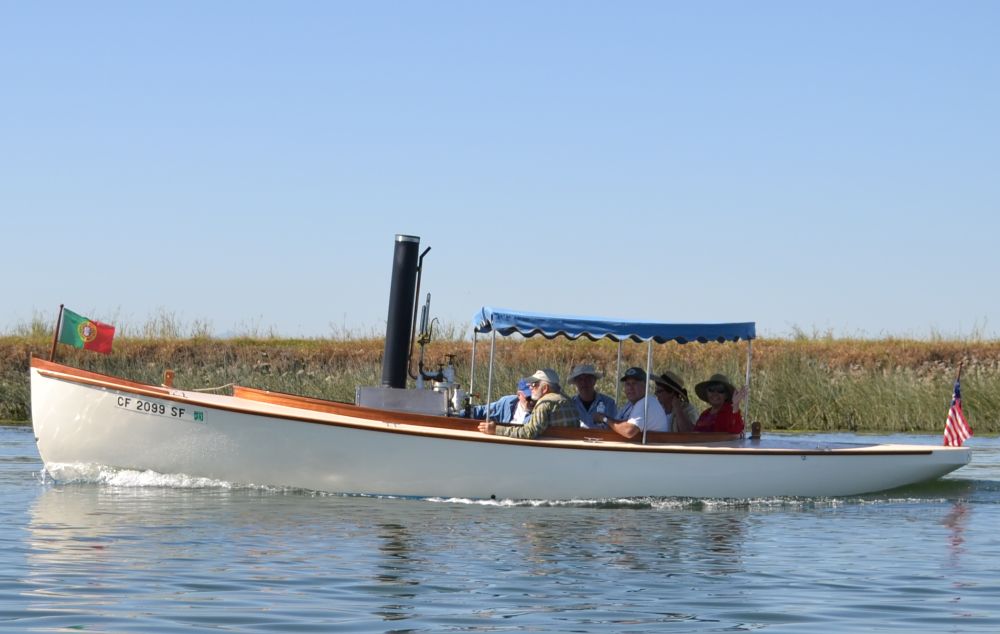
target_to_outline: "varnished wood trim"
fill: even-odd
[[[309,397],[240,386],[234,386],[233,395],[238,398],[325,413],[335,414],[370,420],[382,421],[391,416],[393,422],[438,428],[462,430],[476,430],[479,421],[460,418],[365,407],[352,404]]]
[[[245,399],[367,419],[381,420],[386,417],[386,410],[363,407],[347,403],[241,386],[236,385],[234,389],[234,396]],[[587,429],[564,427],[548,427],[543,436],[581,441],[596,440],[607,442],[621,442],[642,445],[641,435],[630,440],[610,430]],[[670,444],[725,442],[739,439],[739,434],[715,433],[647,432],[647,442]],[[432,427],[460,429],[476,429],[479,421],[471,421],[467,419],[394,411],[389,414],[400,422]]]
[[[118,377],[80,369],[45,360],[37,357],[30,358],[30,367],[83,378],[93,379],[133,388],[139,388],[163,394],[169,394],[170,389],[164,387],[151,385],[132,381]]]

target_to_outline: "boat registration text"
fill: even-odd
[[[204,423],[204,411],[166,403],[156,400],[131,397],[119,395],[116,402],[117,407],[131,411],[189,421],[189,422]]]

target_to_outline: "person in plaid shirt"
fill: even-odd
[[[492,421],[480,423],[478,427],[479,431],[486,434],[528,439],[535,438],[542,434],[549,426],[570,427],[579,427],[578,411],[572,400],[562,394],[558,375],[553,369],[540,369],[527,379],[535,405],[530,418],[524,425],[498,425]]]

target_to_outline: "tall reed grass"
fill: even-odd
[[[962,362],[964,407],[977,434],[1000,432],[1000,341],[970,340],[845,339],[803,334],[792,339],[758,339],[753,342],[750,418],[761,422],[766,430],[940,433],[947,410],[958,365]],[[380,384],[384,341],[380,337],[350,335],[326,339],[283,339],[270,333],[219,339],[200,327],[183,332],[169,317],[116,337],[113,354],[106,356],[59,346],[57,360],[71,365],[144,382],[160,383],[165,369],[176,371],[175,385],[185,389],[242,385],[351,402],[357,386]],[[471,387],[481,400],[513,392],[517,379],[543,367],[552,367],[564,378],[575,363],[593,363],[605,373],[597,389],[616,395],[619,347],[615,342],[498,339],[491,376],[489,339],[480,338],[475,345],[475,376]],[[0,420],[26,421],[31,418],[27,368],[31,354],[48,359],[52,327],[39,319],[0,338]],[[671,369],[685,378],[693,401],[700,407],[693,385],[720,371],[741,385],[746,371],[746,344],[710,344],[653,346],[653,369]],[[458,380],[469,390],[472,343],[451,330],[425,348],[425,368],[433,372],[453,354]],[[621,371],[630,366],[646,367],[647,345],[628,342],[622,345]],[[414,351],[412,367],[416,367],[419,350]]]

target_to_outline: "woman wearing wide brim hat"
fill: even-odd
[[[698,383],[695,387],[695,391],[698,397],[709,404],[709,408],[702,412],[695,425],[694,431],[711,432],[742,433],[744,428],[744,422],[739,408],[741,401],[746,397],[746,388],[736,389],[728,377],[722,374],[714,374],[706,381]]]

